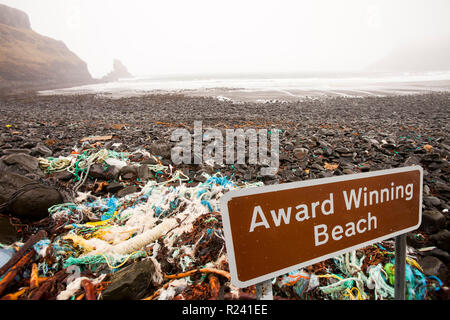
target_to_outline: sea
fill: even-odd
[[[270,101],[287,101],[328,97],[354,97],[420,94],[430,92],[450,92],[450,71],[434,71],[432,72],[374,72],[370,73],[356,72],[323,72],[295,73],[207,74],[159,75],[142,76],[118,80],[114,82],[93,84],[61,89],[42,91],[38,92],[43,95],[54,95],[93,94],[116,98],[154,94],[175,94],[180,93],[191,96],[210,96],[221,100],[265,102]]]

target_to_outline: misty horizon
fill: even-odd
[[[111,71],[113,59],[120,59],[134,76],[189,74],[274,74],[318,72],[364,72],[395,52],[417,47],[416,43],[423,44],[448,42],[450,26],[450,2],[446,1],[383,1],[348,1],[344,4],[332,1],[298,2],[286,1],[277,2],[271,1],[214,3],[203,1],[156,3],[144,1],[86,1],[82,0],[66,1],[44,0],[39,1],[23,0],[0,0],[0,3],[25,11],[30,18],[32,29],[43,35],[63,41],[69,49],[86,62],[93,77],[99,78]],[[445,48],[443,62],[436,61],[431,68],[446,70],[450,69],[445,57]]]

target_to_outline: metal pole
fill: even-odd
[[[406,271],[406,234],[403,234],[395,237],[395,287],[394,285],[395,291],[395,300],[405,300],[405,293],[406,289],[405,285]]]
[[[269,280],[256,284],[256,292],[257,300],[273,300],[272,284],[271,280]]]

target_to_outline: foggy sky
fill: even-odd
[[[288,1],[282,0],[229,0],[225,1],[207,0],[168,0],[160,1],[138,0],[0,0],[0,3],[23,10],[30,16],[32,28],[39,33],[65,42],[68,47],[87,63],[93,77],[101,77],[111,70],[114,57],[120,59],[134,75],[147,75],[189,73],[257,72],[350,71],[362,70],[387,55],[397,47],[432,38],[449,42],[450,20],[450,1],[446,0],[341,0]]]

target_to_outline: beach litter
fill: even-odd
[[[49,217],[39,224],[48,231],[29,232],[33,235],[24,243],[18,242],[10,246],[0,245],[0,298],[6,300],[29,299],[33,300],[48,299],[66,300],[129,299],[159,300],[172,299],[255,299],[255,286],[238,290],[231,284],[219,203],[220,199],[227,191],[262,186],[263,182],[239,183],[219,172],[212,174],[202,172],[202,182],[195,182],[181,170],[169,165],[163,165],[159,158],[143,150],[132,153],[121,153],[105,149],[88,148],[74,151],[65,157],[39,159],[39,167],[50,176],[62,172],[71,173],[71,180],[64,183],[73,193],[71,201],[49,207]],[[347,300],[394,299],[394,262],[393,242],[384,241],[284,275],[272,280],[275,299],[330,299]],[[106,185],[119,182],[135,191],[120,197],[110,193],[92,183],[91,168],[95,165],[101,165],[105,171],[114,166],[120,168],[133,167],[137,170],[142,166],[148,170],[149,179],[143,180],[133,174],[130,179],[112,179],[104,181]],[[440,290],[443,282],[438,278],[425,276],[416,260],[415,252],[410,248],[407,260],[407,299],[427,299],[428,293]],[[132,161],[138,152],[141,162]],[[335,165],[326,168],[334,171]],[[130,297],[130,285],[134,292]]]

